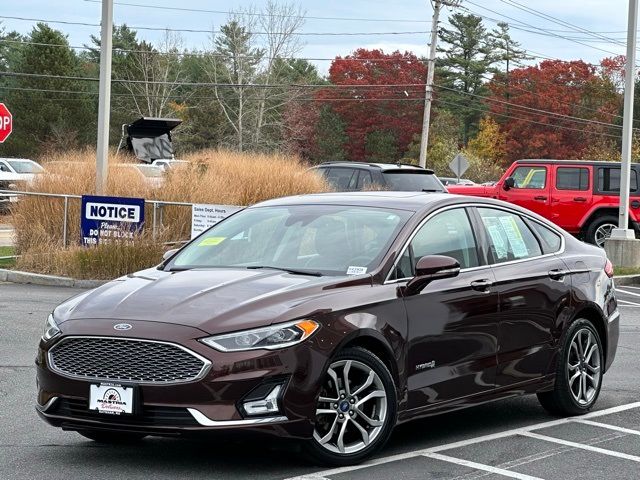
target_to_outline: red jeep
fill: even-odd
[[[527,208],[549,219],[564,229],[588,242],[602,247],[613,229],[618,223],[620,164],[611,162],[564,160],[518,160],[511,165],[497,183],[491,186],[471,186],[453,185],[448,187],[449,192],[474,196],[498,198]],[[631,169],[630,187],[631,197],[629,215],[630,227],[640,234],[640,192],[638,188],[638,164],[632,164]]]

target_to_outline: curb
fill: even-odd
[[[84,288],[88,289],[98,287],[108,282],[107,280],[82,280],[64,277],[4,269],[0,269],[0,282],[5,282],[21,284],[29,284],[47,286],[67,287]]]

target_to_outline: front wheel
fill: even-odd
[[[313,459],[324,465],[339,466],[359,463],[384,445],[388,438],[395,424],[397,408],[396,389],[392,376],[386,366],[376,355],[365,349],[356,347],[345,349],[336,355],[325,374],[317,404],[313,438],[307,443],[307,451]]]
[[[590,321],[583,319],[579,319],[572,324],[567,333],[557,366],[554,391],[538,393],[538,398],[542,406],[552,414],[563,416],[568,416],[584,414],[592,408],[600,393],[603,371],[603,351],[600,337]]]

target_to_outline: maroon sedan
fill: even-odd
[[[37,356],[38,412],[47,423],[101,442],[133,441],[148,435],[172,435],[215,430],[256,431],[303,440],[308,452],[320,462],[337,465],[359,462],[382,446],[398,423],[517,394],[536,393],[543,407],[555,415],[578,415],[593,408],[617,348],[619,319],[611,266],[602,249],[582,243],[534,213],[496,200],[437,194],[398,192],[365,192],[291,197],[261,203],[229,217],[166,258],[162,265],[124,277],[72,298],[56,308],[48,318]]]

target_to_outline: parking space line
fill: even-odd
[[[541,478],[519,473],[513,471],[465,460],[436,453],[424,453],[422,456],[438,460],[463,466],[504,476],[521,480],[542,480]]]
[[[575,420],[572,418],[564,418],[490,434],[433,447],[375,459],[361,464],[320,471],[310,474],[288,478],[287,480],[323,480],[330,476],[375,466],[387,463],[444,451],[488,441],[500,439],[536,430],[570,423]],[[634,402],[605,409],[591,412],[582,416],[581,419],[589,419],[625,411],[637,408],[640,408],[640,402]]]
[[[623,306],[640,306],[640,303],[637,303],[626,300],[618,299],[617,302]]]
[[[640,293],[632,292],[619,289],[616,289],[616,293],[622,293],[628,295],[640,297]]]
[[[640,463],[640,457],[602,448],[561,439],[544,435],[537,434],[532,432],[520,432],[518,435],[527,437],[547,442],[550,442],[571,447],[578,449],[586,450],[606,455],[629,460]]]
[[[629,429],[627,428],[609,424],[587,420],[579,419],[573,419],[574,422],[608,429],[616,431],[633,435],[640,435],[640,431],[636,430]]]

